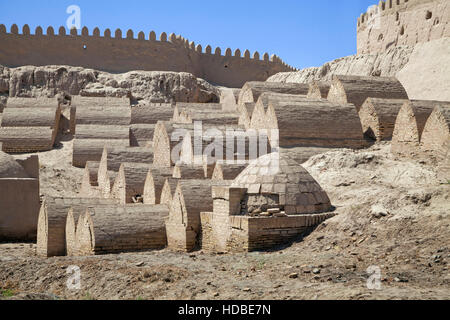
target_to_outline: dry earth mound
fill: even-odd
[[[154,102],[169,102],[173,101],[186,102],[218,102],[220,93],[218,89],[207,82],[188,73],[134,71],[121,74],[113,74],[79,67],[61,66],[46,66],[42,67],[26,66],[10,69],[0,66],[0,95],[27,97],[54,96],[59,93],[70,95],[77,95],[101,97],[130,97],[133,101]],[[2,104],[0,96],[0,109]]]

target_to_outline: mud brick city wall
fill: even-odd
[[[48,28],[45,35],[41,27],[37,27],[33,35],[26,24],[19,33],[18,25],[13,25],[8,33],[4,25],[0,25],[0,64],[9,67],[16,67],[26,65],[42,66],[47,65],[63,65],[78,66],[116,73],[126,72],[135,70],[189,72],[214,84],[232,87],[240,87],[246,82],[252,80],[264,81],[269,77],[279,72],[291,71],[295,70],[275,55],[269,58],[268,54],[261,55],[256,51],[252,56],[249,51],[242,52],[238,49],[233,52],[228,48],[224,53],[219,47],[212,51],[211,45],[204,48],[179,36],[162,34],[158,41],[154,32],[150,33],[148,37],[141,31],[135,39],[133,31],[129,30],[125,38],[119,28],[112,36],[110,29],[105,30],[103,36],[97,27],[91,35],[86,27],[82,29],[81,34],[74,29],[68,34],[63,26],[56,33],[52,26]]]
[[[450,36],[449,18],[450,16],[450,2],[447,0],[388,0],[381,1],[359,17],[357,23],[357,42],[358,54],[383,52],[391,47],[402,45],[414,46],[416,44]]]

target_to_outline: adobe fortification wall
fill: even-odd
[[[365,13],[358,18],[357,25],[357,54],[374,53],[383,52],[394,46],[406,45],[411,46],[421,43],[450,36],[450,1],[446,0],[388,0],[384,1],[380,1],[378,5],[374,5]]]
[[[60,27],[57,35],[53,28],[49,27],[44,35],[42,27],[37,27],[33,35],[28,25],[23,26],[21,34],[17,25],[12,25],[8,33],[4,25],[0,25],[0,64],[9,67],[16,67],[26,65],[42,66],[47,65],[61,65],[78,66],[116,73],[121,73],[135,70],[189,72],[214,84],[232,87],[241,87],[246,81],[264,81],[269,77],[279,72],[296,71],[275,55],[270,56],[266,53],[262,56],[256,51],[252,56],[249,51],[241,52],[238,48],[234,53],[229,48],[222,54],[221,48],[216,48],[214,53],[209,45],[203,50],[202,46],[174,34],[167,37],[167,33],[162,33],[157,41],[155,32],[151,32],[148,37],[140,31],[136,39],[133,31],[129,29],[124,39],[121,29],[116,30],[114,36],[108,28],[100,36],[100,30],[96,27],[91,35],[85,26],[79,35],[75,28],[67,35],[65,27]]]

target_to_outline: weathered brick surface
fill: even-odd
[[[393,77],[373,77],[353,76],[335,75],[333,78],[327,99],[332,102],[344,104],[353,104],[356,108],[358,112],[367,98],[402,99],[408,99],[408,95],[405,89],[397,79]]]
[[[270,202],[272,196],[276,195],[278,202],[276,206],[284,211],[288,214],[320,213],[329,211],[331,207],[330,200],[326,193],[312,176],[299,164],[288,156],[283,153],[274,153],[262,157],[250,163],[248,167],[234,180],[232,187],[249,189],[247,190],[248,197],[246,200],[248,206],[253,206],[259,202],[262,209],[275,204]],[[240,210],[234,213],[235,214],[240,214]],[[254,199],[255,203],[248,203]],[[261,195],[267,195],[263,199]]]
[[[167,241],[165,225],[165,220],[168,215],[168,208],[164,205],[129,205],[127,206],[114,206],[104,207],[94,206],[87,209],[82,221],[76,232],[77,250],[80,255],[94,255],[146,250],[163,248],[167,245]]]
[[[195,159],[200,159],[199,164],[203,164],[204,155],[207,154],[212,157],[219,157],[222,161],[227,155],[227,151],[232,150],[231,148],[227,148],[227,141],[231,141],[234,147],[234,151],[230,156],[236,158],[239,156],[244,159],[248,159],[250,151],[250,140],[254,139],[245,132],[243,127],[235,126],[229,126],[203,125],[201,137],[194,135],[194,124],[179,124],[161,121],[157,123],[155,130],[153,145],[155,157],[153,165],[165,167],[180,163],[193,164]],[[242,155],[237,153],[242,148]],[[243,146],[238,148],[239,144]],[[218,155],[221,151],[222,155]]]
[[[125,108],[130,107],[130,98],[108,97],[96,97],[76,96],[72,96],[71,105],[77,108],[88,108],[92,107],[113,108]]]
[[[143,198],[144,204],[158,204],[162,203],[161,198],[164,186],[166,179],[171,178],[173,173],[173,167],[156,167],[152,166],[148,171],[147,175],[146,175],[143,194]]]
[[[218,103],[198,104],[200,103],[177,103],[175,106],[172,119],[171,119],[174,123],[185,124],[189,124],[194,122],[192,121],[201,121],[203,117],[207,121],[214,121],[214,119],[211,119],[213,114],[225,114],[222,110],[222,104]],[[219,121],[215,123],[221,124],[225,124]],[[221,118],[226,119],[222,116]],[[194,118],[191,117],[194,116]]]
[[[229,164],[221,162],[217,162],[215,166],[215,168],[212,177],[213,180],[234,180],[247,166],[247,164]]]
[[[100,161],[102,156],[103,150],[105,146],[112,147],[129,147],[130,145],[129,139],[74,139],[73,144],[72,165],[76,167],[84,167],[87,161]]]
[[[171,178],[167,178],[164,183],[161,193],[160,202],[160,204],[164,204],[169,206],[173,199],[173,194],[177,186],[179,179]]]
[[[201,236],[200,240],[201,248],[206,251],[221,252],[244,252],[270,249],[280,245],[288,243],[329,218],[333,217],[334,213],[328,213],[309,215],[300,215],[276,218],[272,217],[267,218],[242,216],[227,216],[220,213],[216,213],[216,207],[214,207],[215,212],[201,212]]]
[[[159,121],[168,121],[172,118],[174,110],[173,106],[170,104],[151,104],[151,105],[132,107],[131,110],[131,124],[147,124],[147,125],[151,124],[155,125]]]
[[[2,151],[10,153],[28,153],[44,151],[50,151],[53,147],[55,135],[54,130],[48,127],[0,127],[0,142],[2,142]]]
[[[131,122],[131,110],[129,98],[96,97],[91,97],[73,96],[71,103],[71,124],[76,133],[76,126],[81,125],[102,125],[111,126],[115,125],[124,126],[129,126]]]
[[[75,139],[116,139],[123,140],[130,139],[130,127],[127,125],[106,125],[91,124],[87,125],[77,125],[76,130]]]
[[[392,139],[391,150],[393,154],[405,156],[413,156],[418,154],[421,137],[426,123],[436,105],[441,103],[437,101],[425,100],[413,100],[404,103],[398,114],[396,121]]]
[[[120,204],[134,203],[135,199],[143,196],[144,192],[145,183],[147,175],[152,165],[151,164],[131,163],[122,163],[114,183],[113,187],[111,191],[110,197],[118,200]]]
[[[369,98],[368,97],[362,106],[359,112],[364,134],[367,138],[378,141],[387,140],[391,140],[396,120],[399,112],[403,104],[409,100],[401,99],[391,99]]]
[[[101,198],[102,194],[99,186],[98,185],[98,174],[99,162],[94,162],[88,161],[85,167],[82,179],[81,184],[79,195],[84,198]]]
[[[71,207],[75,211],[82,211],[93,205],[115,204],[118,201],[111,199],[97,199],[75,198],[60,198],[46,197],[43,202],[39,214],[37,232],[37,254],[44,257],[61,256],[65,255],[66,253],[65,235],[66,221],[69,210]]]
[[[178,115],[174,113],[173,121],[177,123],[185,123],[187,124],[192,123],[195,121],[200,121],[206,125],[238,125],[239,119],[239,115],[234,111],[222,111],[222,104],[184,104],[177,104]]]
[[[311,83],[310,82],[309,89],[307,94],[307,98],[312,99],[327,99],[331,84],[330,82],[323,82],[315,81]]]
[[[240,88],[222,88],[221,93],[219,99],[220,102],[223,106],[224,109],[228,108],[227,104],[231,101],[229,101],[230,97],[229,95],[231,92],[231,97],[235,99],[231,102],[234,102],[235,106],[237,104],[239,99],[239,95],[241,90]]]
[[[36,233],[39,209],[39,179],[31,177],[21,177],[22,175],[14,175],[19,177],[12,177],[11,173],[16,173],[3,166],[1,154],[0,150],[0,241],[32,241],[36,240]]]
[[[428,119],[424,128],[421,141],[421,150],[441,160],[442,159],[450,160],[450,103],[446,104],[442,103],[437,105]]]
[[[82,107],[84,108],[77,107],[76,114],[76,125],[130,125],[131,113],[130,107]]]
[[[254,102],[256,103],[262,93],[266,92],[281,93],[303,95],[307,95],[309,88],[309,84],[289,83],[261,82],[255,81],[251,81],[246,83],[242,88],[240,92],[239,99],[239,104],[243,104],[247,102]]]
[[[51,107],[37,107],[19,108],[15,108],[9,107],[4,110],[2,119],[1,124],[2,127],[48,127],[53,129],[58,127],[61,110],[55,102],[55,106]]]
[[[267,119],[267,111],[270,103],[293,102],[299,101],[303,101],[307,100],[305,95],[296,94],[292,94],[273,92],[263,92],[259,97],[252,112],[251,117],[250,124],[250,128],[255,129],[266,129],[274,127],[273,123],[268,122],[274,119]]]
[[[106,191],[110,182],[114,172],[118,172],[122,163],[142,163],[150,165],[153,161],[153,152],[152,148],[146,147],[120,147],[108,146],[103,149],[98,170],[98,184],[100,188]]]
[[[302,101],[297,99],[290,102],[286,101],[270,102],[266,114],[267,124],[266,128],[271,134],[271,130],[278,130],[278,137],[270,137],[271,144],[274,145],[277,139],[280,147],[297,147],[301,146],[312,147],[329,147],[352,148],[361,148],[365,146],[360,119],[356,110],[353,105],[349,104],[334,103],[323,100],[312,100],[306,99]]]
[[[230,183],[207,180],[180,180],[173,195],[173,199],[170,205],[169,217],[166,223],[168,243],[169,247],[176,250],[181,250],[188,251],[193,250],[196,244],[200,228],[200,212],[207,211],[211,211],[213,206],[212,193],[212,186],[217,185],[226,185]]]
[[[156,124],[132,124],[130,127],[130,145],[133,147],[144,147],[149,144],[148,143],[153,141],[154,133]]]
[[[173,170],[173,178],[180,179],[188,180],[189,179],[205,179],[207,178],[205,170],[205,167],[202,165],[194,165],[176,164]]]
[[[55,98],[47,98],[43,97],[35,98],[13,97],[9,97],[7,101],[7,103],[6,107],[9,108],[56,108],[58,105],[58,100]]]
[[[245,103],[242,105],[238,105],[237,108],[239,115],[238,126],[242,126],[246,129],[249,129],[251,126],[251,119],[256,103],[252,102],[248,102],[250,103]]]

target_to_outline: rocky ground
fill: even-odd
[[[399,299],[450,299],[450,273],[448,267],[450,256],[450,176],[430,161],[398,159],[389,153],[389,144],[383,143],[362,151],[342,150],[332,151],[312,157],[304,165],[328,193],[336,210],[337,216],[323,223],[310,234],[294,243],[270,252],[216,255],[199,251],[189,254],[172,252],[168,250],[89,257],[61,257],[46,259],[35,257],[35,244],[0,244],[0,299]],[[40,154],[42,193],[70,195],[75,192],[81,173],[76,169],[69,168],[70,142],[64,142],[62,149]],[[65,284],[68,278],[67,269],[71,264],[81,268],[81,290],[69,290]],[[369,267],[380,272],[381,290],[368,289],[367,282],[378,274],[367,273]]]
[[[99,97],[130,97],[132,104],[147,103],[168,103],[173,101],[182,102],[197,102],[201,103],[212,102],[219,102],[220,90],[206,81],[184,72],[144,71],[132,71],[120,74],[114,74],[80,67],[62,66],[26,66],[15,68],[7,68],[0,65],[0,109],[5,106],[7,97],[53,97],[58,94],[64,96],[77,95]]]

